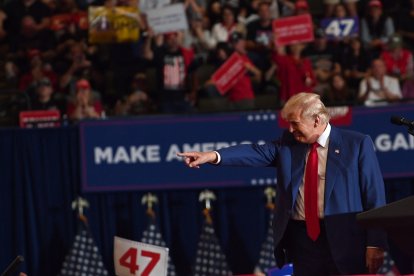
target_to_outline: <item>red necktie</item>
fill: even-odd
[[[316,142],[311,145],[311,149],[308,156],[306,167],[305,175],[304,194],[305,216],[307,231],[308,236],[314,241],[318,238],[320,231],[319,221],[318,214],[318,158],[317,147],[320,145]]]

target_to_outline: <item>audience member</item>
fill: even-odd
[[[269,2],[259,2],[257,10],[258,18],[247,25],[246,30],[247,28],[247,48],[254,51],[269,50],[272,44],[273,40],[273,36],[272,23],[273,19],[272,16]]]
[[[62,106],[55,98],[54,95],[54,90],[52,84],[48,78],[44,78],[37,82],[37,84],[35,90],[35,96],[33,100],[32,99],[31,108],[33,110],[58,110],[63,111]]]
[[[83,78],[90,77],[90,71],[92,63],[88,58],[86,54],[86,45],[80,42],[76,42],[71,46],[69,51],[66,56],[57,61],[56,67],[56,71],[60,73],[61,76],[59,86],[60,84],[60,89],[64,91],[69,94],[73,93],[75,89],[74,85],[77,80]]]
[[[384,62],[380,59],[376,59],[372,61],[371,70],[370,74],[362,80],[360,84],[358,97],[360,102],[365,104],[367,106],[374,106],[383,105],[392,102],[396,101],[402,98],[399,82],[396,78],[386,75],[386,68]]]
[[[222,13],[221,8],[222,10],[222,5],[220,0],[210,0],[207,6],[207,18],[208,18],[210,22],[209,23],[210,26],[213,26],[218,23],[221,22],[222,18]]]
[[[370,66],[371,60],[369,55],[366,51],[361,45],[361,41],[357,38],[351,38],[349,45],[345,45],[342,51],[339,52],[337,59],[342,68],[344,75],[348,80],[348,84],[350,88],[356,91],[358,90],[360,82],[366,75],[366,73]]]
[[[230,47],[223,43],[218,44],[217,55],[217,67],[224,63],[231,55],[234,51],[241,56],[245,63],[246,72],[238,81],[235,85],[225,92],[225,96],[228,100],[230,104],[230,108],[236,110],[250,110],[255,108],[254,102],[255,96],[252,84],[252,80],[257,82],[261,80],[261,73],[259,69],[255,67],[247,55],[246,42],[242,34],[238,32],[233,32],[229,39]],[[206,92],[209,97],[222,97],[215,88],[214,83],[211,79],[205,88]]]
[[[56,5],[53,12],[53,16],[51,18],[51,22],[50,27],[53,31],[58,43],[57,49],[66,47],[65,43],[72,43],[76,41],[83,41],[87,36],[88,27],[88,23],[87,12],[80,10],[75,0],[60,0]]]
[[[89,81],[85,79],[81,79],[76,82],[76,91],[74,95],[70,98],[67,107],[67,114],[70,120],[79,120],[91,118],[98,118],[102,117],[103,113],[103,109],[102,105],[100,101],[94,94],[91,88]]]
[[[388,17],[383,13],[382,4],[380,0],[370,0],[368,4],[368,13],[361,21],[361,38],[364,46],[367,50],[372,52],[374,58],[380,57],[379,56],[384,47],[388,42],[389,38],[394,32],[394,24],[392,18]]]
[[[215,24],[212,28],[212,41],[208,44],[210,44],[210,49],[214,48],[218,42],[227,42],[231,33],[236,32],[240,32],[244,33],[244,27],[240,24],[238,24],[237,19],[237,14],[235,9],[228,5],[223,7],[221,11],[222,17],[220,22]]]
[[[151,112],[151,102],[149,97],[145,91],[147,91],[146,87],[146,83],[147,79],[145,75],[141,74],[136,74],[133,79],[131,83],[131,90],[129,94],[125,96],[121,99],[117,101],[115,108],[114,114],[119,116],[132,115],[136,115],[145,114]]]
[[[196,19],[201,19],[204,15],[206,11],[207,1],[208,0],[184,0],[184,4],[187,11],[187,13],[189,21]]]
[[[395,34],[390,38],[387,49],[384,50],[381,54],[381,58],[384,62],[387,70],[387,74],[391,75],[397,78],[401,81],[405,80],[409,76],[407,75],[413,71],[413,56],[411,52],[403,47],[403,43],[401,35]]]
[[[342,2],[339,0],[325,0],[323,1],[325,8],[325,17],[329,17],[338,16],[334,14],[336,14],[336,10],[338,6],[346,8],[346,10],[349,15],[349,16],[354,17],[358,15],[357,4],[360,0],[343,0]]]
[[[322,96],[324,103],[329,106],[348,105],[353,105],[355,98],[354,94],[348,87],[345,79],[342,74],[336,73],[331,76],[329,83],[323,91]]]
[[[318,91],[318,87],[328,83],[332,75],[336,73],[340,72],[341,68],[334,60],[335,54],[334,47],[331,42],[329,42],[325,35],[324,31],[322,29],[318,29],[315,34],[315,41],[311,44],[304,50],[303,55],[310,59],[315,77],[318,85],[315,89],[315,91]]]
[[[247,36],[246,47],[250,53],[250,57],[254,65],[263,73],[267,71],[272,65],[271,60],[271,54],[274,43],[273,40],[272,17],[270,3],[268,2],[260,2],[258,5],[258,19],[254,21],[247,25]],[[259,89],[262,90],[262,87]]]
[[[238,22],[244,26],[246,26],[252,22],[258,19],[258,7],[261,2],[262,4],[262,0],[253,0],[249,1],[244,1],[243,5],[242,5],[237,9],[239,10],[238,15]]]
[[[252,61],[247,57],[246,42],[242,33],[238,32],[233,32],[230,36],[229,42],[235,52],[239,54],[244,60],[246,69],[246,73],[239,80],[226,94],[233,108],[237,110],[248,110],[254,108],[254,100],[255,96],[252,84],[252,80],[259,82],[261,81],[261,73],[259,69],[253,65]]]
[[[295,2],[295,6],[294,15],[297,15],[310,14],[309,6],[307,1],[305,0],[299,0]]]
[[[207,60],[210,50],[212,42],[211,44],[212,39],[211,32],[208,27],[208,20],[205,20],[205,17],[200,19],[195,19],[190,22],[190,29],[184,33],[183,44],[184,48],[191,48],[194,50],[197,57],[201,57],[203,60]]]
[[[347,8],[346,10],[346,5],[343,3],[336,3],[333,8],[333,12],[332,17],[339,19],[341,19],[345,18],[349,15],[350,16],[356,16],[356,14],[350,15],[353,13],[348,13]]]
[[[284,47],[276,47],[272,59],[275,65],[277,78],[280,82],[280,97],[279,95],[280,104],[282,105],[292,96],[300,92],[308,91],[312,91],[316,84],[316,79],[312,68],[312,64],[309,58],[303,57],[302,55],[305,45],[300,43],[289,45],[287,55]]]
[[[198,86],[194,72],[194,53],[191,49],[187,49],[181,46],[177,32],[164,34],[155,36],[155,46],[152,50],[151,45],[153,36],[152,31],[150,31],[144,47],[144,57],[149,60],[153,61],[156,70],[157,82],[157,93],[156,98],[160,111],[164,113],[179,113],[192,111],[197,97],[197,92]]]
[[[48,78],[51,82],[54,89],[56,89],[58,76],[54,73],[49,64],[45,64],[41,56],[41,52],[37,49],[33,49],[28,51],[27,58],[30,64],[30,68],[28,72],[23,74],[20,78],[19,82],[19,86],[18,86],[21,91],[27,91],[27,89],[33,88],[39,80],[43,79],[44,77]]]

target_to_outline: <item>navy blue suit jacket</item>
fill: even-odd
[[[372,141],[369,136],[354,132],[332,127],[330,135],[325,179],[324,218],[327,236],[333,258],[340,272],[344,274],[364,273],[365,269],[365,254],[367,246],[386,248],[386,237],[383,231],[377,230],[365,230],[358,225],[355,218],[357,213],[381,206],[385,204],[384,184]],[[220,165],[252,166],[256,167],[267,166],[277,167],[277,189],[274,228],[275,256],[277,257],[284,247],[284,241],[285,231],[293,211],[300,186],[303,180],[307,152],[310,145],[297,142],[289,132],[285,132],[279,140],[262,145],[255,144],[249,145],[240,145],[219,150],[221,158]]]

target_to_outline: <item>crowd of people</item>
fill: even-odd
[[[189,0],[173,1],[119,0],[5,0],[0,7],[0,90],[23,94],[27,100],[26,109],[33,110],[57,109],[71,120],[102,117],[159,113],[186,113],[201,110],[202,102],[221,103],[216,109],[233,110],[249,110],[259,108],[258,99],[264,96],[274,107],[280,107],[292,96],[302,91],[317,92],[327,105],[359,105],[376,106],[414,98],[414,72],[412,52],[414,48],[414,1],[346,0],[323,0],[323,9],[315,12],[310,3],[304,0]],[[141,32],[137,42],[94,44],[88,39],[87,16],[88,8],[92,5],[111,7],[118,6],[132,6],[141,8],[136,19]],[[304,14],[311,14],[314,27],[314,41],[307,43],[296,43],[285,46],[275,45],[273,19]],[[146,9],[182,1],[187,14],[188,30],[159,34],[155,33],[146,20]],[[219,92],[211,76],[235,51],[241,56],[246,67],[245,74],[224,94]],[[340,37],[331,37],[320,23],[327,18],[354,18],[359,28],[357,33]],[[57,27],[52,24],[54,16],[72,14],[75,19]]]

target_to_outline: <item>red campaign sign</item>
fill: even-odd
[[[223,95],[236,84],[239,80],[245,73],[246,68],[245,67],[245,62],[243,58],[239,54],[235,52],[230,57],[217,71],[213,74],[212,79],[217,88],[219,92]]]
[[[60,110],[40,110],[38,111],[23,111],[19,113],[19,123],[20,127],[25,128],[43,128],[56,127],[60,126]]]
[[[329,113],[331,117],[330,120],[330,124],[338,126],[350,126],[352,122],[352,108],[348,106],[339,106],[337,107],[327,107]],[[280,116],[278,116],[278,123],[279,127],[284,128],[288,128],[289,126],[288,122],[285,120]]]
[[[278,19],[273,20],[273,29],[275,40],[275,45],[279,46],[283,46],[295,43],[304,42],[309,42],[314,40],[313,25],[311,16],[308,14],[303,14],[305,15],[294,16]]]

